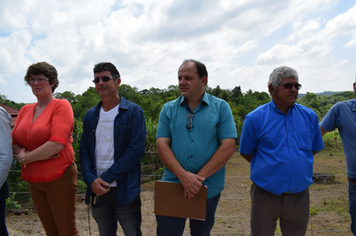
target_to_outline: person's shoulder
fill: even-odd
[[[0,115],[8,119],[11,118],[11,117],[7,111],[2,107],[0,105]]]
[[[272,108],[270,102],[263,104],[259,106],[252,111],[245,116],[247,117],[263,117],[263,115],[268,109]]]
[[[37,103],[30,103],[32,104],[27,104],[23,106],[20,110],[21,113],[25,112],[30,109],[34,109],[36,107]]]
[[[352,106],[353,103],[356,103],[356,99],[351,99],[349,100],[341,101],[334,104],[333,107],[343,107],[347,106],[348,107]]]
[[[121,96],[120,107],[124,109],[135,109],[142,110],[142,108],[137,104],[133,102],[128,100]]]
[[[317,116],[317,115],[314,110],[313,110],[310,108],[300,104],[296,103],[294,104],[296,105],[294,105],[297,111],[298,110],[300,112],[304,112],[302,113],[307,114],[311,116]]]
[[[69,101],[65,99],[60,99],[54,98],[52,102],[56,104],[56,106],[64,106],[68,107],[69,105],[71,108],[71,105]]]
[[[182,101],[183,97],[184,96],[179,96],[179,97],[173,100],[169,101],[162,106],[166,108],[171,107],[175,107],[180,105]]]

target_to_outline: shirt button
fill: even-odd
[[[190,157],[193,157],[193,155],[190,155]]]
[[[193,140],[190,141],[193,142]]]

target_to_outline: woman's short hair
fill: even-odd
[[[58,78],[58,74],[56,68],[50,64],[46,62],[39,62],[37,63],[32,65],[28,67],[27,72],[24,78],[28,85],[30,83],[30,79],[31,75],[39,75],[43,74],[45,77],[49,79],[49,84],[53,85],[52,90],[52,94],[58,86],[59,84]]]

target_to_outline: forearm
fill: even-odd
[[[167,138],[157,138],[157,152],[163,163],[180,181],[184,188],[184,195],[189,198],[193,197],[198,192],[202,185],[202,184],[205,179],[193,173],[186,171],[181,165],[178,161],[170,147],[171,139]]]
[[[157,144],[157,153],[159,156],[163,164],[176,176],[180,179],[184,176],[185,172],[186,172],[176,158],[173,152],[170,147],[166,144]]]
[[[65,146],[64,144],[58,143],[52,141],[48,141],[39,147],[31,151],[26,151],[26,153],[24,156],[27,164],[32,162],[46,160],[53,156],[54,155],[59,153]]]
[[[225,165],[235,151],[235,139],[231,138],[232,139],[227,139],[223,140],[221,145],[216,151],[207,163],[201,168],[197,174],[198,175],[206,179],[207,178],[212,175],[225,166]]]

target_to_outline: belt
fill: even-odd
[[[284,192],[281,194],[286,195],[291,195],[295,193]]]
[[[356,178],[352,178],[348,177],[349,182],[356,184]]]

